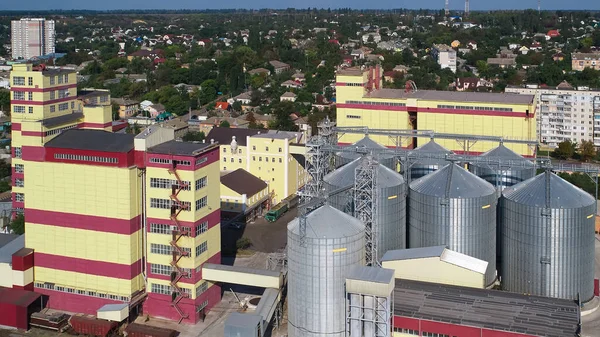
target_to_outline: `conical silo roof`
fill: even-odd
[[[414,181],[410,185],[410,190],[416,192],[431,196],[443,198],[473,198],[495,194],[496,190],[491,184],[461,167],[453,163],[451,163],[436,171]]]
[[[323,179],[327,184],[338,187],[346,187],[355,183],[355,175],[356,169],[361,163],[362,158],[358,158],[326,175]],[[404,183],[404,179],[401,175],[385,166],[379,163],[377,173],[377,183],[378,187],[385,187],[396,186]]]
[[[546,207],[546,197],[548,186],[550,195],[549,199],[550,203],[549,207],[554,209],[567,208],[577,208],[589,206],[596,201],[591,195],[570,183],[553,173],[547,171],[532,178],[510,187],[505,188],[503,192],[503,197],[509,200],[525,205],[535,207]]]
[[[426,153],[451,153],[453,152],[443,147],[437,143],[433,140],[430,140],[429,142],[421,146],[416,148],[413,152]]]
[[[364,231],[365,226],[361,221],[345,213],[344,213],[329,205],[323,205],[306,216],[306,237],[318,239],[323,239],[349,237],[359,234]],[[299,236],[299,221],[296,217],[288,225],[288,230]]]
[[[386,149],[386,147],[374,141],[366,135],[365,137],[350,146],[354,148],[375,149]],[[345,159],[349,161],[361,157],[361,154],[352,152],[340,152],[336,154],[340,157]],[[379,158],[391,158],[391,155],[383,155]]]
[[[480,156],[491,160],[498,159],[504,161],[522,161],[524,166],[515,166],[511,168],[512,170],[529,169],[533,168],[534,164],[530,161],[523,161],[524,157],[523,157],[502,144],[499,145],[499,146],[488,151],[484,153]],[[475,163],[474,165],[488,168],[497,170],[498,166],[493,164]],[[501,167],[508,166],[508,162],[506,165],[501,165]]]

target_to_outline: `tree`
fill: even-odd
[[[567,159],[572,158],[575,152],[574,144],[570,141],[568,140],[562,141],[564,142],[559,143],[557,148],[552,153],[553,157],[560,159]]]
[[[219,127],[228,128],[230,127],[230,123],[228,121],[224,120],[219,124]]]
[[[3,112],[9,113],[10,111],[10,94],[9,90],[1,89],[0,90],[0,111],[5,111]]]
[[[141,127],[136,123],[135,122],[133,129],[133,133],[134,135],[138,135],[141,131]]]
[[[114,103],[110,106],[112,106],[112,110],[113,120],[119,120],[120,116],[119,114],[120,106],[118,104]]]
[[[242,105],[241,101],[236,100],[232,105],[232,109],[235,111],[241,112],[242,110]]]
[[[10,222],[9,227],[10,229],[14,234],[21,235],[25,233],[25,225],[24,216],[23,214],[19,214]]]
[[[202,141],[205,139],[205,135],[204,132],[202,132],[188,131],[182,138],[183,141],[189,141],[187,142],[196,141]]]
[[[588,161],[596,156],[596,151],[594,145],[592,141],[582,141],[579,147],[579,150],[581,157],[584,161]]]

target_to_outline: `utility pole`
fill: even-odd
[[[468,17],[470,10],[469,4],[469,0],[465,0],[465,11],[464,16],[467,17]]]
[[[538,13],[541,17],[541,0],[538,0]]]

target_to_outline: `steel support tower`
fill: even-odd
[[[355,171],[354,206],[355,207],[354,216],[358,219],[362,221],[365,226],[365,234],[366,248],[365,250],[366,264],[372,266],[379,265],[379,257],[377,253],[378,241],[377,204],[377,171],[379,163],[373,159],[372,155],[367,155],[362,161]]]

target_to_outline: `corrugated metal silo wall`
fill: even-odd
[[[497,199],[495,193],[478,198],[459,199],[451,198],[446,204],[446,199],[427,195],[409,190],[408,227],[408,248],[414,248],[447,245],[450,249],[489,262],[486,274],[486,285],[492,284],[495,278],[496,264],[496,211]]]
[[[353,267],[365,264],[364,249],[365,245],[364,232],[350,237],[333,239],[318,239],[307,237],[305,247],[301,247],[299,235],[288,231],[288,335],[292,337],[344,337],[346,323],[345,290],[344,286],[346,276]]]
[[[497,174],[498,170],[493,169],[493,167],[480,166],[476,165],[470,165],[470,171],[476,175],[482,178],[490,183],[501,191],[506,187],[512,186],[516,184],[531,178],[535,175],[535,169],[522,169],[502,170]]]
[[[328,196],[327,201],[330,205],[341,211],[350,215],[353,215],[354,211],[353,190],[349,189],[345,191],[334,195]],[[343,186],[337,186],[326,183],[328,182],[323,182],[326,191],[330,192],[340,188]]]
[[[501,260],[500,272],[504,289],[514,292],[569,299],[576,299],[578,292],[583,303],[593,297],[594,287],[593,283],[595,266],[594,253],[595,246],[594,223],[595,205],[572,209],[552,209],[549,226],[547,217],[542,214],[542,208],[523,205],[502,197],[501,202],[500,230]]]
[[[378,237],[379,238],[377,247],[379,260],[388,250],[402,249],[406,248],[406,184],[400,184],[400,185],[381,188],[378,191],[377,218],[379,226]]]
[[[410,173],[411,181],[413,181],[434,172],[445,165],[449,163],[447,162],[443,163],[417,163],[413,164],[410,168]]]

